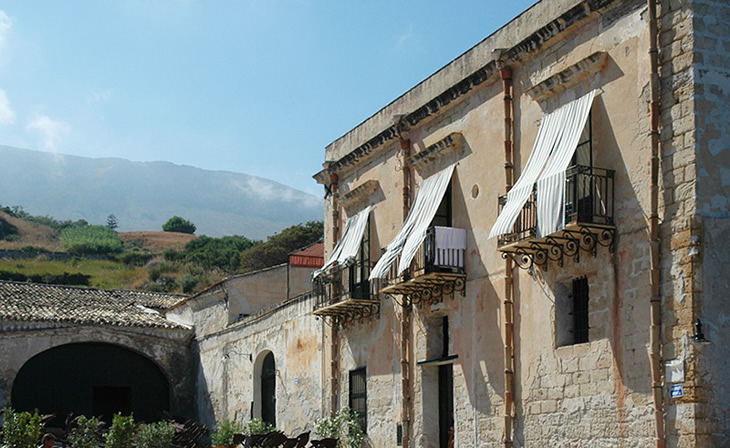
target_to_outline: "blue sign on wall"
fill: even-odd
[[[683,385],[681,384],[676,384],[671,386],[670,391],[670,397],[672,398],[676,398],[683,397]]]

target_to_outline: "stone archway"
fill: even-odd
[[[139,353],[117,345],[102,343],[72,343],[52,348],[38,354],[26,362],[18,372],[12,387],[11,400],[13,408],[20,410],[38,409],[43,414],[55,413],[58,417],[50,424],[60,426],[70,411],[77,415],[100,416],[109,420],[114,412],[132,413],[137,421],[150,421],[160,419],[162,411],[170,410],[170,388],[168,380],[156,364]]]
[[[254,367],[254,416],[276,426],[276,366],[274,354],[270,351],[266,351],[258,354]]]

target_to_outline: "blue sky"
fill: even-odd
[[[0,144],[88,157],[120,157],[135,161],[164,161],[214,170],[226,170],[262,176],[320,196],[323,190],[310,177],[322,167],[324,147],[503,25],[532,4],[533,0],[502,2],[483,0],[445,1],[204,0],[29,1],[0,1]]]

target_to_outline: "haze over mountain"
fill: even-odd
[[[60,220],[86,219],[90,224],[105,224],[108,215],[115,214],[119,223],[118,231],[161,230],[161,225],[174,215],[182,216],[197,225],[196,234],[218,237],[228,235],[243,235],[249,238],[261,239],[292,225],[313,220],[323,220],[323,201],[319,198],[270,180],[246,174],[224,171],[212,171],[164,162],[134,162],[118,158],[89,158],[28,150],[0,145],[0,206],[20,205],[31,215],[48,215]]]

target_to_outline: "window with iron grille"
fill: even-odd
[[[586,277],[573,280],[572,285],[573,319],[573,332],[574,344],[584,343],[589,341],[589,296],[588,281]]]
[[[366,368],[362,367],[351,371],[349,375],[350,382],[349,401],[349,408],[356,413],[358,417],[358,422],[363,432],[367,433],[367,399],[366,376]]]
[[[590,327],[589,322],[590,303],[589,294],[589,283],[587,277],[579,277],[565,283],[560,283],[556,285],[555,293],[556,317],[556,346],[565,346],[589,342],[589,331]]]

